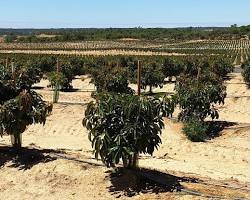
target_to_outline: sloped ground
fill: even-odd
[[[162,135],[163,144],[153,157],[142,156],[140,160],[140,166],[153,169],[180,177],[188,176],[197,178],[199,183],[190,183],[177,178],[177,182],[171,183],[170,188],[162,188],[144,180],[139,181],[132,175],[127,174],[118,178],[111,176],[107,169],[94,160],[91,151],[91,145],[87,138],[87,133],[81,122],[84,115],[85,103],[91,100],[90,94],[94,88],[86,79],[83,83],[80,79],[74,80],[74,86],[80,90],[67,93],[61,93],[60,99],[63,103],[55,105],[52,115],[48,119],[45,126],[37,125],[29,127],[23,136],[23,146],[37,149],[33,150],[25,149],[25,156],[18,158],[6,147],[10,142],[8,137],[0,138],[0,199],[12,200],[20,199],[25,200],[36,199],[40,200],[69,199],[118,199],[138,199],[142,200],[151,199],[210,199],[208,195],[217,196],[223,195],[227,199],[243,198],[250,199],[250,190],[249,186],[250,180],[250,112],[249,108],[250,98],[250,92],[245,85],[240,74],[235,73],[227,83],[228,87],[228,97],[225,104],[220,107],[220,121],[235,122],[228,125],[222,132],[220,136],[204,143],[193,143],[187,140],[181,132],[182,124],[166,119],[166,127]],[[182,192],[172,192],[179,184],[207,195],[207,197],[198,197]],[[37,90],[49,101],[52,95],[50,89]],[[171,91],[173,86],[166,86],[164,90]],[[46,86],[46,81],[37,86]]]

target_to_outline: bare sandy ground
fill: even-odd
[[[143,155],[140,158],[140,166],[181,177],[185,176],[198,178],[200,183],[187,183],[183,182],[179,184],[196,191],[200,191],[208,196],[198,197],[182,192],[173,192],[168,191],[158,192],[146,189],[134,194],[133,186],[137,184],[133,176],[117,177],[112,178],[107,168],[100,166],[101,162],[96,162],[93,158],[90,143],[87,138],[87,131],[82,126],[82,120],[84,116],[85,104],[91,100],[90,95],[94,88],[87,79],[83,82],[79,79],[74,80],[73,84],[78,90],[74,92],[60,93],[60,103],[55,105],[52,115],[48,117],[46,125],[31,125],[23,135],[23,146],[38,149],[34,152],[27,150],[31,157],[23,159],[21,163],[14,159],[5,147],[10,144],[9,137],[0,138],[0,199],[13,200],[27,200],[34,199],[49,200],[60,199],[65,200],[72,199],[76,200],[109,199],[137,199],[141,200],[154,199],[212,199],[208,195],[223,196],[227,199],[234,199],[239,198],[250,199],[250,112],[249,108],[250,98],[250,91],[245,85],[240,74],[233,73],[231,80],[227,81],[228,91],[228,97],[224,105],[220,107],[220,120],[236,123],[225,128],[220,136],[203,143],[193,143],[187,140],[181,132],[182,124],[168,119],[164,120],[166,125],[162,135],[162,144],[159,150],[151,157]],[[52,100],[52,91],[47,88],[37,91],[43,95],[46,100]],[[173,85],[166,85],[162,90],[157,89],[154,91],[173,91]],[[47,82],[43,81],[36,86],[46,87]]]

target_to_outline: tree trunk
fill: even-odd
[[[59,93],[60,87],[58,85],[57,83],[54,89],[53,96],[53,103],[58,103],[59,97]]]
[[[128,159],[127,157],[122,157],[123,165],[123,167],[127,168],[129,166]]]
[[[152,85],[148,86],[150,87],[149,93],[152,94],[153,93],[152,90]]]
[[[172,82],[172,76],[169,76],[169,82]]]
[[[133,169],[138,168],[139,164],[138,154],[136,153],[132,155],[129,157],[129,162],[128,167]]]
[[[22,135],[20,134],[13,134],[15,135],[11,135],[11,139],[12,147],[17,150],[20,150],[22,145]]]

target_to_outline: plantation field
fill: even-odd
[[[70,56],[74,50],[76,55],[80,52],[85,51],[105,51],[109,50],[126,51],[143,51],[160,52],[164,53],[197,54],[224,54],[228,53],[241,54],[245,56],[249,55],[250,40],[243,39],[239,40],[194,40],[179,42],[172,42],[161,40],[152,41],[142,40],[125,40],[103,41],[96,41],[74,42],[66,42],[44,43],[0,43],[0,50],[4,53],[29,53],[33,52],[34,53],[38,52],[42,50],[43,54],[52,54],[59,54],[55,52],[55,51],[68,53]],[[80,53],[83,55],[88,55],[86,54]]]
[[[12,55],[12,54],[41,55],[53,55],[64,56],[62,55],[69,56],[97,56],[95,57],[102,56],[152,56],[187,56],[185,55],[194,56],[199,56],[203,54],[195,53],[185,53],[165,52],[146,51],[134,50],[88,50],[84,51],[78,50],[0,50],[0,54],[8,54]],[[214,55],[218,55],[216,54],[211,54]]]
[[[224,199],[250,199],[250,156],[250,107],[250,91],[246,86],[240,73],[236,72],[230,74],[231,78],[226,81],[228,95],[223,106],[219,106],[220,114],[218,125],[226,126],[220,135],[204,143],[193,143],[186,138],[182,132],[182,123],[176,121],[176,112],[173,118],[164,120],[166,126],[162,135],[163,143],[158,151],[154,153],[153,157],[141,155],[140,166],[152,169],[172,175],[169,184],[169,188],[162,191],[162,187],[149,183],[145,184],[144,179],[139,183],[135,181],[135,175],[130,173],[119,178],[110,176],[107,168],[93,159],[91,144],[88,139],[87,130],[82,127],[82,120],[87,103],[92,100],[91,92],[95,90],[95,86],[89,83],[90,79],[86,76],[74,79],[73,84],[75,91],[67,92],[60,92],[59,103],[54,105],[53,114],[48,117],[45,126],[39,125],[33,125],[28,128],[23,135],[23,146],[38,149],[34,151],[28,150],[21,163],[16,163],[6,147],[10,142],[8,137],[0,138],[0,187],[1,199],[50,199],[60,199],[64,200],[73,199],[129,199],[136,199],[140,200],[155,199],[176,199],[180,200],[197,199],[207,199],[224,197]],[[36,91],[48,101],[52,101],[52,90],[46,86],[50,83],[46,80],[36,84]],[[153,92],[174,92],[174,84],[167,84],[161,89],[156,88]],[[190,192],[170,192],[171,188],[179,184],[183,186]],[[192,48],[193,43],[182,43],[182,48]],[[242,50],[246,47],[232,46],[233,51],[238,48]],[[195,178],[191,183],[182,177]],[[197,196],[189,191],[194,191],[204,196]],[[222,43],[229,50],[231,45]],[[208,45],[203,40],[201,45]],[[136,90],[136,85],[131,86]],[[140,193],[136,194],[139,189]]]
[[[26,49],[27,50],[33,49],[58,50],[84,50],[105,49],[216,49],[226,49],[224,50],[232,49],[230,50],[237,49],[248,49],[250,45],[250,41],[246,39],[236,40],[194,40],[178,42],[173,42],[161,40],[151,41],[143,40],[121,39],[122,40],[106,41],[95,41],[73,42],[68,42],[34,43],[1,43],[0,46],[1,49],[18,49],[22,50]]]

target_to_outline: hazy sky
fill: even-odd
[[[134,27],[138,26],[147,27],[159,27],[194,26],[227,26],[236,23],[240,25],[246,24],[250,24],[250,0],[0,0],[0,27],[7,28],[47,28],[70,27]]]

